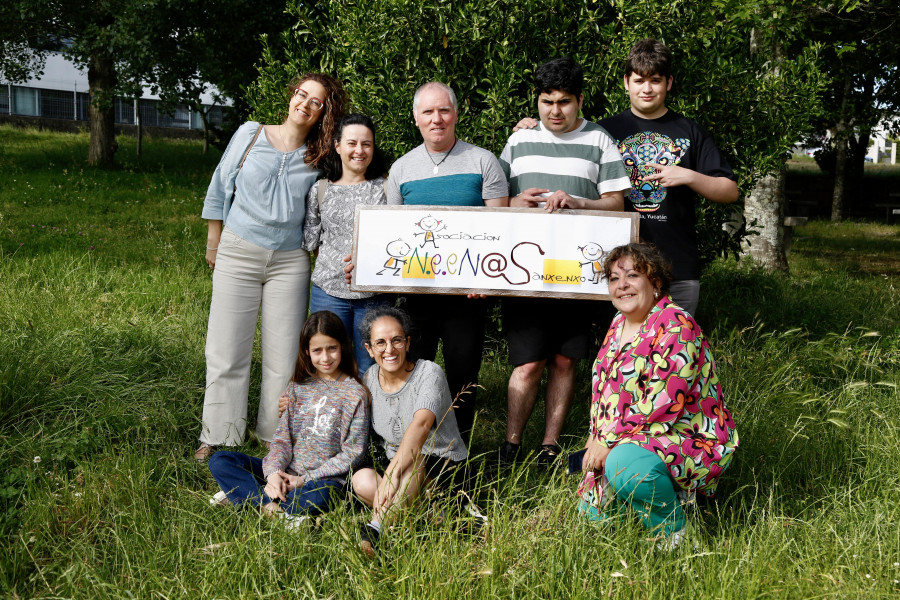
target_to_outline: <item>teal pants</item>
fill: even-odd
[[[614,496],[606,514],[596,515],[580,506],[581,511],[591,518],[604,521],[614,515],[622,515],[630,508],[638,514],[644,526],[654,532],[669,536],[685,527],[684,514],[675,492],[675,484],[664,462],[653,452],[634,444],[620,444],[612,449],[606,459],[604,472],[610,485],[610,491]]]

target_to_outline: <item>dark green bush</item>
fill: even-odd
[[[287,104],[286,82],[299,72],[328,71],[344,81],[355,110],[371,115],[379,128],[379,145],[398,157],[422,142],[410,116],[414,89],[433,78],[453,86],[460,100],[459,136],[499,154],[517,120],[536,113],[531,70],[544,59],[568,54],[581,63],[586,75],[584,117],[595,120],[628,108],[628,100],[622,84],[623,62],[632,44],[643,37],[655,37],[669,43],[675,56],[675,82],[669,106],[695,119],[712,132],[738,174],[742,190],[749,191],[755,179],[781,161],[806,124],[821,79],[811,51],[799,50],[776,72],[766,67],[767,55],[750,55],[750,32],[753,27],[788,40],[787,21],[773,9],[761,17],[743,3],[724,1],[708,4],[673,3],[659,0],[625,3],[612,1],[576,2],[528,0],[336,0],[312,10],[307,3],[297,1],[290,9],[299,21],[278,43],[267,47],[257,83],[249,91],[256,118],[266,121],[282,120]],[[707,260],[737,248],[737,239],[720,231],[728,212],[701,202],[702,256]]]

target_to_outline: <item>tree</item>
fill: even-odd
[[[792,82],[804,77],[804,73],[816,73],[807,77],[813,85],[807,89],[816,92],[824,87],[824,78],[811,64],[803,67],[802,62],[811,62],[818,56],[819,47],[809,45],[805,35],[809,12],[818,6],[805,0],[782,1],[778,0],[762,0],[754,4],[744,4],[753,23],[748,46],[750,54],[757,59],[760,86],[768,89],[767,95],[774,99],[763,105],[762,110],[779,112],[786,106],[795,109],[769,122],[781,121],[785,129],[776,131],[799,137],[820,112],[819,104],[811,101],[806,108],[806,115],[796,100],[778,99],[779,94],[791,95],[797,92]],[[784,221],[786,205],[785,187],[787,150],[790,138],[781,138],[781,144],[786,150],[779,156],[772,156],[772,162],[760,168],[761,175],[745,199],[744,222],[754,223],[756,236],[744,240],[742,244],[743,254],[752,258],[766,269],[787,272],[788,265],[784,242],[785,238]]]
[[[150,56],[157,41],[150,37],[146,25],[149,20],[164,18],[166,0],[96,0],[86,3],[73,0],[8,0],[3,9],[0,36],[5,47],[31,48],[33,59],[29,65],[21,63],[4,64],[4,75],[13,81],[19,81],[30,72],[40,72],[46,52],[55,47],[81,67],[87,68],[90,98],[90,138],[88,162],[100,166],[111,167],[116,149],[114,123],[114,98],[122,89],[120,82],[130,84],[141,79],[140,69],[150,62]],[[174,26],[172,35],[177,37],[178,29]]]
[[[839,222],[844,216],[848,190],[858,188],[863,172],[864,160],[872,131],[879,123],[900,113],[900,39],[896,36],[900,27],[900,5],[894,0],[874,0],[852,1],[846,0],[841,3],[828,3],[814,10],[809,21],[809,37],[823,41],[823,65],[832,81],[824,93],[825,113],[815,122],[816,130],[812,139],[824,148],[816,158],[821,167],[834,175],[834,182],[831,219]]]
[[[232,102],[232,113],[239,124],[249,112],[249,106],[244,98],[244,89],[252,84],[257,75],[256,64],[260,59],[263,49],[263,40],[296,24],[296,19],[285,12],[285,0],[231,0],[217,3],[213,12],[205,2],[177,2],[169,10],[169,21],[191,23],[192,27],[178,37],[177,44],[166,44],[157,48],[153,64],[148,71],[147,82],[160,97],[163,108],[173,109],[178,104],[189,106],[202,120],[204,139],[203,153],[207,152],[211,136],[208,117],[213,106],[203,104],[201,96],[211,92],[216,104],[224,104],[228,97]],[[167,33],[166,24],[152,35],[157,39],[165,39]]]
[[[420,143],[409,112],[415,87],[433,78],[454,86],[460,100],[460,137],[499,153],[517,119],[535,112],[531,76],[533,68],[548,57],[568,54],[580,62],[586,74],[584,117],[595,120],[625,109],[629,102],[622,86],[623,62],[631,45],[642,37],[655,37],[668,43],[675,54],[676,72],[670,107],[695,119],[710,130],[736,170],[741,188],[748,191],[761,176],[776,169],[803,130],[821,82],[813,51],[801,48],[789,55],[791,67],[761,78],[768,57],[751,53],[746,33],[760,23],[761,3],[718,0],[697,5],[654,0],[626,3],[611,0],[577,4],[560,0],[483,0],[479,1],[399,0],[333,0],[320,18],[308,20],[308,5],[295,0],[289,9],[301,25],[280,34],[280,49],[268,47],[260,64],[260,78],[249,92],[258,118],[266,120],[282,119],[286,101],[285,81],[299,72],[322,69],[343,79],[356,109],[373,116],[379,128],[378,143],[397,156]],[[740,251],[739,239],[723,231],[722,224],[733,217],[731,207],[700,203],[701,251],[704,259]],[[765,9],[780,5],[788,13],[794,2],[764,2]]]
[[[226,94],[239,95],[241,86],[253,81],[253,66],[261,52],[260,33],[287,27],[283,0],[232,0],[212,5],[201,0],[92,0],[86,3],[73,0],[7,0],[0,8],[0,44],[3,50],[0,73],[11,81],[21,81],[33,73],[40,74],[46,52],[58,49],[80,67],[87,68],[90,92],[90,128],[89,163],[111,167],[116,149],[113,110],[116,96],[137,97],[145,84],[155,87],[167,107],[182,103],[199,106],[199,98],[211,82]]]

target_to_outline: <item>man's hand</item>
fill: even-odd
[[[736,182],[726,177],[720,176],[710,176],[676,165],[670,165],[666,166],[655,163],[645,163],[659,172],[642,178],[642,181],[656,181],[664,187],[672,187],[685,185],[708,200],[719,203],[731,203],[736,201],[740,195]]]
[[[536,119],[529,117],[525,117],[518,122],[513,129],[513,133],[521,129],[532,129],[536,127],[539,121]]]
[[[280,418],[283,413],[288,407],[290,403],[290,397],[285,392],[279,399],[279,407],[278,414]]]
[[[573,197],[561,190],[558,190],[544,199],[546,202],[545,209],[548,213],[562,208],[577,209],[583,209],[586,205],[583,199]]]
[[[684,185],[691,186],[697,174],[695,171],[681,167],[677,165],[670,165],[666,166],[655,163],[645,163],[649,166],[657,170],[657,173],[643,177],[641,181],[656,181],[665,187],[672,187]]]
[[[539,205],[547,199],[542,195],[549,193],[550,189],[538,188],[529,188],[510,199],[510,207],[531,208],[537,208]]]

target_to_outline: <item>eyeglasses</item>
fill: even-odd
[[[296,88],[293,93],[293,96],[299,97],[300,103],[308,103],[308,104],[312,110],[317,112],[321,110],[324,106],[323,102],[318,99],[314,97],[310,97],[305,91],[300,88]]]
[[[388,346],[388,340],[380,339],[374,342],[371,346],[376,352],[381,353],[385,352]],[[389,342],[393,349],[400,349],[406,344],[407,338],[399,336],[395,336]]]

